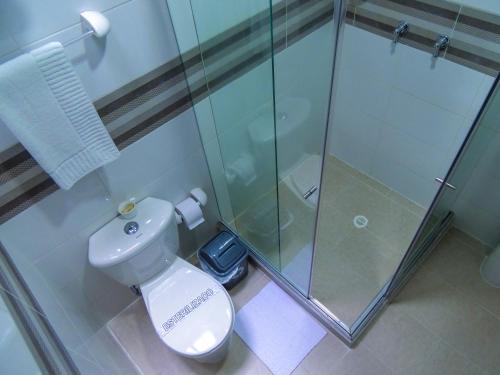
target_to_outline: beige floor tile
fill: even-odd
[[[105,374],[114,375],[140,374],[140,370],[136,366],[126,352],[125,352],[114,338],[108,328],[104,327],[97,332],[85,345],[89,354],[94,358],[96,363],[100,366]]]
[[[293,373],[294,375],[305,374],[328,374],[331,369],[336,365],[349,350],[347,346],[343,344],[340,340],[331,334],[327,334],[313,349],[304,359]]]
[[[481,370],[475,365],[457,352],[417,321],[409,316],[398,313],[396,309],[389,306],[383,312],[361,340],[360,346],[365,347],[369,350],[396,374],[420,374],[465,375],[476,374]]]
[[[334,264],[330,266],[328,261],[322,261],[315,262],[315,267],[314,271],[315,276],[312,288],[312,296],[331,311],[335,316],[349,326],[353,324],[358,317],[360,313],[370,302],[374,297],[378,291],[378,287],[371,283],[349,268],[349,265],[345,264],[341,267],[335,265],[334,257],[328,258]]]
[[[266,375],[270,373],[263,363],[250,351],[237,335],[233,334],[230,350],[225,360],[216,364],[204,364],[191,360],[183,358],[170,351],[157,336],[151,324],[145,307],[142,301],[138,301],[112,320],[109,324],[109,328],[143,374],[167,374],[171,375],[202,374],[245,374]]]
[[[449,232],[449,235],[463,242],[478,252],[482,255],[488,253],[493,250],[488,246],[482,243],[478,240],[468,235],[456,227],[452,227]]]
[[[459,231],[453,231],[442,240],[440,245],[433,254],[431,259],[423,265],[424,271],[434,272],[459,290],[494,314],[498,318],[500,318],[500,289],[491,287],[482,280],[479,270],[485,254],[477,248],[473,248],[474,244],[470,240],[466,242],[463,241],[463,236],[456,233]]]
[[[270,280],[262,271],[251,264],[249,264],[249,271],[247,277],[237,284],[234,288],[229,291],[231,297],[236,311],[237,311],[242,307],[264,287]]]
[[[76,350],[70,350],[68,351],[74,363],[82,375],[107,375],[103,370],[88,351],[87,348],[83,346]]]
[[[438,336],[452,348],[477,365],[494,373],[500,373],[500,325],[499,320],[469,297],[443,280],[440,276],[422,269],[410,281],[391,305],[394,309],[415,319],[421,324]],[[432,255],[428,261],[432,261]]]
[[[323,374],[346,375],[389,375],[393,374],[391,370],[383,364],[383,362],[370,352],[364,348],[358,347],[351,350],[344,356],[340,360],[337,364],[335,364]]]
[[[338,245],[336,250],[339,255],[340,261],[350,265],[351,269],[356,272],[370,283],[375,284],[378,289],[382,288],[394,272],[402,257],[398,256],[391,252],[387,251],[388,244],[366,229],[357,229],[351,233],[351,235]]]

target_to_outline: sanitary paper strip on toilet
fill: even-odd
[[[289,375],[326,334],[325,329],[316,321],[286,293],[273,282],[270,282],[236,314],[235,331],[249,347],[267,366],[275,375]]]

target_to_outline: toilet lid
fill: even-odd
[[[202,355],[214,349],[222,343],[232,328],[233,316],[233,309],[231,299],[221,285],[208,275],[198,270],[185,267],[181,267],[152,290],[147,297],[150,316],[157,333],[161,337],[165,344],[176,352],[190,356]]]

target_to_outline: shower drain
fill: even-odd
[[[356,228],[365,228],[368,224],[368,220],[365,216],[361,215],[356,215],[353,220],[353,223]]]

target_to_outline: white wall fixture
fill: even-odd
[[[85,11],[80,14],[82,21],[88,30],[93,31],[94,37],[101,38],[105,36],[109,33],[111,26],[109,21],[102,13],[95,11]]]
[[[63,43],[64,46],[67,46],[87,37],[92,36],[100,39],[106,36],[109,32],[111,28],[111,25],[109,21],[102,13],[95,11],[87,11],[80,13],[80,15],[85,31],[82,35],[67,42]]]

